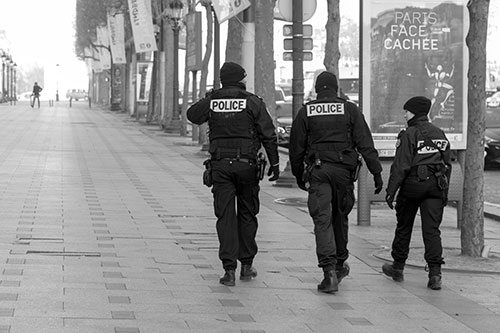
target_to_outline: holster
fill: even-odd
[[[438,188],[442,191],[443,197],[443,205],[446,206],[448,201],[449,180],[447,176],[447,169],[446,165],[442,165],[436,173],[434,174],[436,178]]]
[[[208,187],[210,187],[213,185],[212,170],[211,160],[209,159],[205,160],[203,163],[204,167],[205,165],[205,170],[203,173],[203,184]]]
[[[265,170],[267,163],[266,159],[263,153],[259,153],[257,157],[257,162],[256,160],[257,168],[257,178],[258,180],[262,180],[263,179],[265,174]]]
[[[445,165],[441,165],[439,171],[434,174],[437,180],[437,184],[439,189],[445,191],[443,190],[448,190],[449,185],[449,181],[447,175],[447,169]]]
[[[356,182],[358,180],[360,171],[362,164],[362,157],[359,153],[355,169],[353,170],[351,175],[353,182]]]

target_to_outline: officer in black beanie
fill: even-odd
[[[441,290],[441,267],[443,263],[441,238],[439,229],[442,219],[444,207],[447,203],[448,185],[451,174],[450,144],[443,131],[429,122],[428,115],[432,103],[427,97],[418,96],[409,99],[403,106],[404,117],[408,124],[407,129],[400,132],[397,139],[395,157],[391,167],[390,175],[386,192],[386,202],[392,210],[395,194],[399,190],[395,205],[397,222],[391,253],[393,260],[393,264],[384,264],[382,268],[384,273],[389,276],[395,281],[400,282],[404,280],[403,271],[409,252],[412,231],[416,214],[419,208],[422,222],[422,231],[425,247],[425,252],[424,256],[429,270],[427,287],[433,290]]]
[[[339,282],[349,274],[349,267],[346,262],[349,253],[347,249],[348,237],[348,215],[354,206],[354,185],[359,153],[363,157],[369,170],[374,176],[376,194],[382,190],[383,184],[381,176],[382,167],[367,123],[355,104],[338,97],[338,86],[337,77],[332,73],[325,71],[317,77],[315,87],[317,99],[306,104],[299,111],[292,124],[289,151],[292,172],[300,188],[308,192],[308,203],[309,213],[313,220],[318,264],[324,273],[324,279],[318,286],[318,291],[328,293],[337,291]]]
[[[235,272],[238,260],[241,264],[240,280],[250,280],[258,275],[252,264],[258,249],[255,239],[258,225],[257,216],[260,207],[259,196],[259,184],[257,159],[259,150],[263,145],[268,158],[270,166],[268,171],[269,181],[276,181],[279,177],[279,161],[277,136],[273,122],[262,99],[246,90],[245,80],[246,72],[241,66],[233,62],[225,62],[220,70],[222,88],[212,92],[189,108],[186,117],[193,123],[199,125],[208,121],[209,129],[209,150],[211,158],[208,163],[211,167],[212,191],[214,199],[214,208],[217,219],[216,227],[219,240],[219,257],[225,272],[224,276],[220,279],[220,283],[229,286],[235,286]]]

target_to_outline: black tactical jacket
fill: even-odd
[[[382,169],[374,144],[371,133],[362,113],[358,109],[356,105],[336,96],[336,92],[332,90],[326,90],[319,93],[317,100],[306,104],[299,111],[292,124],[290,139],[289,152],[292,172],[295,177],[301,177],[303,170],[303,162],[312,160],[319,156],[322,161],[336,164],[350,170],[354,170],[357,164],[358,152],[362,155],[370,172],[374,174],[380,173]]]
[[[387,193],[394,195],[406,178],[412,173],[416,173],[416,168],[420,165],[424,165],[428,166],[430,172],[436,171],[443,162],[448,167],[447,176],[450,180],[451,170],[451,155],[450,144],[442,130],[429,122],[428,117],[424,115],[412,118],[408,122],[408,128],[399,133],[396,145],[396,154],[392,164],[387,189]],[[426,137],[432,141],[441,151],[441,153],[434,147],[426,142]]]
[[[234,157],[232,151],[239,151],[241,157],[248,158],[254,158],[262,145],[266,151],[271,166],[279,163],[277,137],[275,127],[264,103],[261,98],[247,91],[238,85],[222,87],[211,93],[190,107],[187,111],[187,118],[193,123],[199,125],[205,122],[209,123],[210,152],[213,158],[222,157]],[[232,113],[231,108],[235,108]]]

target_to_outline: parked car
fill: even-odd
[[[339,78],[339,94],[343,94],[345,98],[359,106],[359,78]],[[313,86],[310,91],[306,93],[305,100],[310,101],[316,99],[316,93]]]
[[[282,147],[288,148],[289,144],[290,134],[292,122],[292,116],[290,115],[291,116],[278,117],[277,120],[277,129],[278,145]]]
[[[499,91],[497,92],[496,92],[492,95],[486,99],[486,106],[489,108],[495,108],[500,106],[500,91]]]
[[[293,108],[292,100],[287,100],[286,96],[284,92],[280,87],[276,87],[275,90],[276,112],[276,114],[277,118],[284,117],[291,117]]]
[[[291,102],[293,98],[292,93],[292,85],[290,84],[282,83],[278,83],[277,86],[278,87],[283,91],[284,95],[284,100],[288,102]]]
[[[485,128],[485,167],[494,167],[492,166],[500,167],[500,127]]]
[[[77,101],[81,99],[82,100],[86,100],[88,99],[88,95],[86,91],[87,90],[79,89],[69,89],[66,94],[66,98],[69,99],[71,99]]]

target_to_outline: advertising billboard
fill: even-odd
[[[381,156],[390,156],[394,153],[397,134],[408,125],[403,117],[403,106],[406,100],[414,96],[427,96],[432,103],[429,120],[444,130],[451,143],[452,149],[466,149],[467,115],[467,79],[468,55],[465,40],[468,29],[468,18],[465,0],[449,0],[445,1],[433,0],[409,1],[383,0],[361,0],[362,30],[362,106],[365,117],[369,120],[376,146]]]

